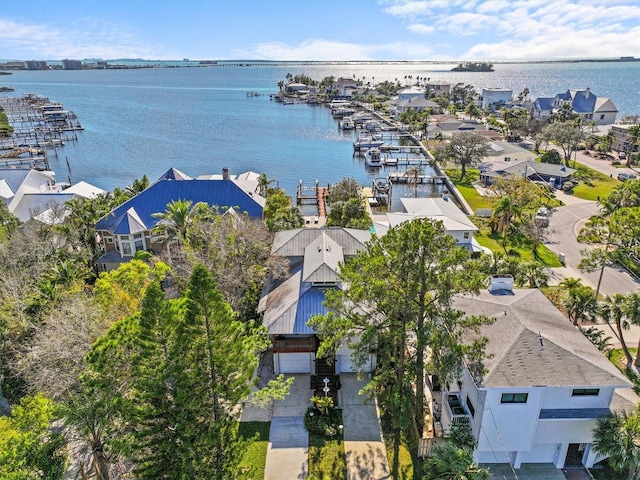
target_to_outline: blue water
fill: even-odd
[[[227,165],[235,174],[246,171],[265,172],[292,196],[300,179],[309,184],[317,179],[321,184],[334,183],[347,176],[368,185],[379,173],[366,171],[362,160],[353,157],[352,134],[341,132],[326,106],[284,105],[269,100],[268,94],[277,92],[277,83],[285,79],[287,73],[305,74],[318,80],[330,75],[358,78],[377,82],[385,80],[405,82],[406,76],[473,84],[478,91],[483,87],[511,88],[515,95],[528,86],[531,97],[552,96],[568,89],[590,87],[594,94],[611,98],[622,114],[640,114],[640,62],[625,63],[497,64],[493,73],[450,73],[451,64],[316,65],[186,68],[161,68],[128,70],[38,71],[17,71],[1,80],[2,84],[14,86],[16,95],[31,93],[46,96],[76,113],[85,130],[78,133],[78,141],[67,144],[50,163],[62,181],[68,175],[65,157],[70,161],[72,181],[85,180],[107,190],[127,185],[145,173],[152,181],[172,166],[192,176],[219,172]],[[245,97],[248,91],[266,94],[259,97]]]

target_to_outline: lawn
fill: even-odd
[[[612,189],[621,183],[620,181],[607,175],[597,171],[579,163],[575,163],[575,167],[577,171],[573,176],[574,179],[580,181],[579,185],[573,188],[573,196],[587,200],[596,201],[609,195]],[[573,162],[571,166],[573,169]]]
[[[490,198],[483,196],[473,187],[473,182],[479,181],[480,170],[467,167],[465,176],[462,180],[460,177],[461,173],[461,169],[457,168],[452,168],[444,170],[452,182],[464,197],[471,208],[475,211],[478,209],[492,208],[492,201]]]
[[[330,480],[347,478],[345,449],[342,438],[334,439],[329,439],[323,436],[315,434],[310,434],[308,456],[309,463],[308,480]]]
[[[243,480],[263,480],[265,475],[265,467],[270,427],[270,422],[240,422],[239,432],[242,437],[250,441],[249,445],[242,458],[240,465],[242,470],[242,474],[239,478]]]
[[[537,259],[534,254],[528,240],[522,235],[509,234],[505,243],[505,248],[502,244],[502,234],[498,232],[491,233],[490,229],[484,224],[483,219],[474,218],[474,222],[480,229],[474,236],[478,243],[496,253],[506,253],[511,256],[515,256],[524,261],[539,261],[547,267],[561,267],[562,265],[556,254],[543,245],[540,245],[537,250]]]
[[[632,373],[629,373],[626,368],[626,360],[624,352],[621,348],[612,350],[609,358],[612,363],[624,374],[633,382],[634,386],[633,388],[636,393],[640,395],[640,378]],[[637,348],[630,347],[629,350],[631,355],[634,359],[636,358]]]

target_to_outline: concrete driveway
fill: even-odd
[[[310,404],[310,399],[313,393],[310,388],[310,375],[296,375],[289,395],[283,400],[274,401],[272,413],[265,469],[265,480],[294,480],[307,478],[308,472],[308,433],[304,426],[304,415]]]
[[[342,386],[340,392],[343,411],[344,437],[344,443],[347,466],[347,480],[376,480],[391,479],[385,445],[383,441],[378,409],[375,400],[369,400],[359,393],[369,380],[358,379],[356,374],[349,374],[341,373],[340,377]]]

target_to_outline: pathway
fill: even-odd
[[[347,480],[382,480],[391,478],[385,446],[383,439],[378,410],[376,401],[359,394],[361,390],[366,384],[368,380],[359,380],[356,374],[349,374],[341,373],[341,399],[343,410],[344,439],[347,467]]]
[[[310,388],[310,375],[297,374],[289,395],[283,400],[275,401],[273,407],[265,468],[265,480],[289,480],[306,479],[308,472],[308,433],[304,426],[303,419],[307,409],[310,405],[310,399],[313,394]]]

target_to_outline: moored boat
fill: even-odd
[[[381,152],[379,148],[374,147],[367,150],[365,154],[365,163],[367,167],[374,168],[382,167]]]
[[[356,127],[352,119],[353,118],[348,116],[341,119],[340,124],[340,128],[343,130],[352,130]]]

